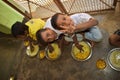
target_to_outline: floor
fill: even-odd
[[[108,64],[107,60],[108,52],[115,47],[110,45],[108,42],[108,38],[115,30],[120,28],[120,9],[119,5],[116,11],[110,11],[105,13],[101,13],[97,15],[95,15],[93,16],[99,20],[99,26],[102,32],[104,38],[103,39],[100,43],[96,44],[94,48],[93,46],[93,52],[91,58],[86,61],[80,62],[73,59],[71,55],[71,44],[66,46],[63,46],[64,49],[62,54],[59,59],[58,59],[54,61],[49,61],[49,60],[45,58],[41,60],[39,59],[38,55],[32,58],[27,56],[26,54],[26,50],[23,44],[20,40],[17,40],[12,37],[1,33],[0,36],[0,80],[10,80],[8,79],[12,76],[14,76],[16,80],[104,80],[119,80],[120,78],[120,72],[113,70]],[[107,64],[106,68],[104,70],[100,70],[96,68],[96,61],[99,59],[104,59]]]

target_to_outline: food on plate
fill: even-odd
[[[54,49],[51,53],[47,47],[46,56],[46,57],[51,60],[55,60],[56,59],[60,56],[61,52],[59,46],[58,48],[58,44],[54,43],[51,44],[51,45]]]
[[[39,46],[37,45],[33,45],[34,50],[32,52],[29,45],[26,50],[27,55],[31,57],[36,56],[39,50]]]
[[[106,62],[102,59],[98,59],[96,63],[97,68],[100,69],[104,69],[106,66]]]
[[[120,49],[118,50],[116,50],[112,51],[110,57],[109,56],[110,62],[112,65],[113,66],[116,68],[119,68],[120,70]]]
[[[45,50],[41,50],[39,54],[40,59],[43,59],[45,56]]]
[[[78,43],[83,46],[83,48],[82,46],[83,51],[81,51],[74,45],[73,44],[72,51],[72,55],[74,59],[79,60],[85,60],[90,56],[91,52],[91,48],[87,42],[82,41]]]

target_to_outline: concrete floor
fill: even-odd
[[[112,34],[115,30],[120,28],[120,8],[115,11],[111,11],[107,13],[103,13],[93,16],[99,20],[99,25],[100,27],[104,38],[103,38],[102,42],[99,43],[95,45],[95,46],[93,49],[93,53],[90,59],[86,61],[83,62],[75,61],[72,57],[70,53],[71,49],[71,44],[63,47],[64,49],[62,54],[59,59],[54,61],[50,61],[45,58],[42,60],[40,60],[38,56],[31,58],[26,55],[25,48],[22,43],[21,41],[17,40],[3,34],[0,34],[0,80],[9,80],[10,76],[14,75],[16,79],[19,80],[104,80],[120,80],[120,72],[114,70],[108,65],[107,58],[108,52],[115,46],[110,46],[108,42],[108,38],[110,34]],[[101,58],[105,60],[107,64],[107,66],[104,70],[100,70],[96,68],[96,61]]]
[[[0,33],[0,80],[9,80],[10,76],[16,73],[17,67],[18,69],[18,64],[20,63],[17,63],[21,60],[19,60],[21,53],[21,49],[22,51],[23,47],[21,44],[22,42],[18,40],[16,40],[12,37],[10,36],[12,35],[7,35]]]

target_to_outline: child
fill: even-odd
[[[25,23],[17,22],[12,25],[11,33],[12,33],[14,37],[21,39],[25,41],[25,45],[28,46],[28,45],[37,44],[36,33],[38,30],[43,28],[45,24],[45,22],[43,20],[39,19],[32,19],[30,20],[24,24]]]
[[[120,29],[118,29],[118,30],[113,33],[115,34],[112,34],[109,38],[109,40],[110,44],[115,46],[120,47]]]

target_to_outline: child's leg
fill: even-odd
[[[102,34],[98,27],[97,26],[93,26],[95,27],[90,28],[89,32],[85,32],[84,36],[85,36],[86,39],[96,42],[100,42],[102,39]]]

